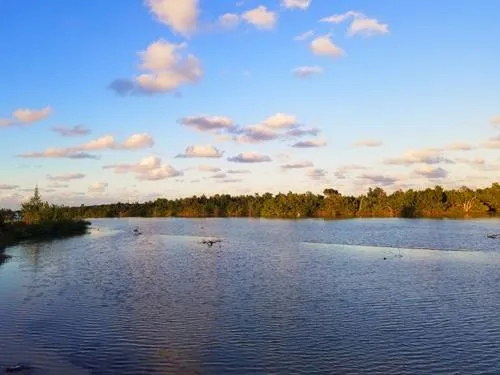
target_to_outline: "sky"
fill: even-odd
[[[376,185],[390,191],[439,185],[451,188],[466,185],[479,188],[500,180],[500,43],[500,2],[493,0],[476,1],[270,0],[181,0],[35,1],[0,0],[0,207],[16,208],[38,185],[43,197],[52,202],[72,205],[146,200],[218,193],[243,194],[311,191],[317,193],[330,186],[346,194],[359,194]]]

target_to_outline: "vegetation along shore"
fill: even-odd
[[[333,189],[325,189],[323,194],[303,193],[271,194],[271,193],[237,196],[224,195],[218,194],[210,197],[200,196],[178,199],[162,199],[141,203],[116,203],[91,206],[69,207],[58,207],[56,211],[58,216],[56,220],[65,219],[131,217],[255,217],[278,218],[323,218],[327,219],[365,217],[439,218],[489,217],[500,215],[500,183],[494,183],[490,187],[474,190],[467,187],[446,190],[439,186],[422,190],[399,190],[389,194],[379,187],[371,189],[365,194],[359,196],[343,195]]]
[[[75,235],[85,234],[90,223],[84,220],[73,217],[65,207],[50,204],[42,200],[36,187],[34,195],[30,200],[22,204],[22,209],[18,213],[8,210],[0,210],[0,264],[8,258],[4,251],[6,247],[17,243],[21,241],[26,241],[43,240],[68,237]]]

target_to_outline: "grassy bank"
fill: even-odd
[[[85,234],[90,223],[90,222],[82,220],[61,220],[57,221],[51,221],[34,224],[27,224],[23,222],[10,223],[6,223],[0,226],[0,264],[7,259],[4,251],[7,246],[11,246],[22,241],[35,241],[62,238]]]

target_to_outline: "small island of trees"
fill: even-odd
[[[33,197],[22,204],[20,213],[9,210],[0,210],[0,264],[7,258],[4,252],[5,247],[21,241],[38,240],[58,238],[82,234],[86,233],[89,222],[74,217],[70,210],[62,206],[52,205],[41,199],[38,188],[36,186]]]

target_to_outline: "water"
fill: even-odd
[[[34,366],[32,374],[488,374],[500,373],[500,241],[485,238],[486,233],[500,232],[500,220],[437,221],[427,220],[392,220],[302,221],[223,219],[195,220],[171,219],[133,219],[129,220],[94,220],[93,225],[102,229],[83,237],[40,244],[27,244],[10,248],[11,260],[0,267],[0,366],[21,362]],[[206,238],[222,238],[224,243],[210,248],[199,243]],[[136,226],[144,233],[136,237],[131,233]]]

